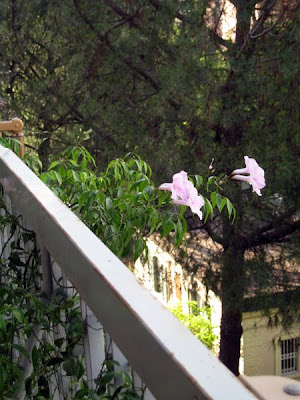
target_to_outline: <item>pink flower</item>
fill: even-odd
[[[173,176],[173,183],[165,183],[159,186],[159,190],[166,190],[172,192],[172,198],[175,204],[188,206],[191,208],[192,212],[198,215],[201,220],[202,218],[202,212],[199,210],[203,207],[204,203],[202,196],[198,195],[197,189],[194,186],[192,182],[188,180],[187,172],[181,171]]]
[[[260,197],[262,195],[260,189],[264,188],[266,184],[265,185],[264,171],[258,164],[255,159],[244,156],[246,167],[241,169],[234,170],[231,174],[231,179],[239,180],[244,181],[248,183],[252,186],[253,191],[257,193]]]

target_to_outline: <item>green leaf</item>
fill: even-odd
[[[207,198],[204,198],[205,204],[205,210],[206,214],[205,216],[204,223],[206,222],[209,216],[211,216],[211,220],[213,217],[213,208],[210,202]]]
[[[7,379],[7,373],[5,369],[6,368],[1,367],[0,370],[0,388],[2,388],[6,385]]]
[[[117,387],[111,398],[111,400],[118,400],[119,397],[118,396],[119,392],[120,394],[123,389],[123,386],[118,386],[120,387]]]
[[[0,330],[1,330],[5,331],[6,329],[6,323],[4,318],[3,315],[0,314]]]
[[[226,204],[228,212],[229,217],[231,217],[231,215],[233,211],[233,206],[230,200],[228,199],[227,198]]]
[[[135,262],[142,253],[145,248],[145,243],[143,239],[139,238],[134,241],[134,245],[133,254],[134,260]]]
[[[62,363],[63,361],[64,363],[64,358],[60,357],[54,357],[50,359],[51,360],[47,362],[47,366],[58,365]]]
[[[59,347],[60,348],[63,344],[66,339],[64,338],[57,338],[59,339],[55,339],[54,342],[55,346]]]
[[[195,175],[196,185],[197,189],[198,188],[202,185],[203,181],[203,177],[200,175]]]
[[[104,386],[111,382],[113,380],[115,376],[115,372],[113,371],[108,371],[108,372],[102,375],[98,378],[97,378],[93,381],[99,386]]]
[[[84,374],[85,370],[84,363],[83,365],[83,360],[80,356],[78,359],[77,357],[77,361],[75,365],[75,369],[74,373],[78,381],[79,380],[80,380]]]
[[[86,158],[82,159],[81,163],[80,168],[82,171],[86,170],[88,162]]]
[[[49,171],[54,168],[61,163],[59,162],[61,161],[53,161],[50,165],[48,169]]]
[[[216,177],[214,176],[210,176],[207,181],[206,186],[207,191],[209,187],[209,186],[214,183],[215,183],[216,179]]]
[[[112,219],[114,223],[115,228],[118,230],[120,226],[121,218],[120,214],[116,211],[113,211],[112,215]]]
[[[22,310],[19,308],[15,308],[11,310],[13,311],[12,312],[14,316],[17,320],[18,322],[23,323],[24,319],[24,315]]]
[[[88,210],[93,204],[98,193],[97,192],[88,190],[88,191],[83,192],[79,199],[78,203],[80,208],[82,207],[86,210]]]
[[[123,382],[124,380],[125,385],[130,386],[131,386],[132,382],[132,380],[130,376],[127,372],[121,371],[121,375]]]
[[[225,206],[227,202],[227,198],[225,197],[223,197],[221,208],[221,212]]]
[[[87,399],[91,400],[95,398],[93,397],[94,398],[90,397],[86,397],[88,394],[88,389],[86,388],[81,388],[83,389],[79,389],[76,393],[74,398],[72,399],[74,400],[78,400]]]
[[[154,232],[154,230],[156,230],[159,219],[159,214],[157,210],[155,209],[154,208],[150,215],[149,219],[150,227],[151,229],[150,234]]]
[[[221,211],[220,209],[222,205],[222,196],[218,193],[216,193],[216,204],[219,210],[220,211]]]
[[[83,207],[81,206],[85,205],[86,202],[90,194],[90,191],[86,191],[84,192],[80,195],[79,202],[78,200],[79,207]]]
[[[226,204],[227,198],[223,196],[219,195],[221,194],[216,193],[216,202],[219,212],[222,212],[223,209]]]
[[[114,169],[114,177],[116,181],[117,181],[121,180],[122,176],[122,170],[120,165],[119,164],[115,164]]]
[[[112,202],[111,198],[107,197],[109,198],[106,198],[105,203],[106,201],[106,207],[109,211],[110,210],[113,208],[113,200]]]
[[[216,197],[217,193],[216,192],[212,192],[210,196],[212,207],[215,208],[216,204]]]
[[[41,173],[39,176],[39,177],[43,183],[47,184],[48,179],[49,177],[47,173]]]
[[[79,148],[77,147],[73,147],[72,153],[72,157],[73,161],[75,161],[77,165],[78,159],[79,157],[81,152]]]
[[[233,216],[232,217],[232,221],[233,223],[236,217],[236,210],[232,203],[229,199],[227,199],[226,204],[228,212],[229,217]]]
[[[162,234],[163,236],[167,236],[174,228],[174,223],[171,217],[169,216],[167,217],[165,217],[162,222]]]
[[[67,172],[65,167],[62,163],[60,166],[59,164],[58,171],[58,172],[62,178],[63,180],[66,176]]]
[[[62,178],[60,174],[56,171],[52,171],[52,176],[56,176],[55,177],[60,187],[62,184]]]
[[[182,242],[183,238],[183,228],[182,224],[180,220],[179,219],[175,225],[175,240],[174,242],[176,247],[179,247]]]
[[[72,171],[72,175],[74,182],[79,182],[80,180],[79,174],[73,170]]]
[[[32,350],[32,355],[31,353],[32,358],[32,362],[35,369],[38,367],[38,363],[40,358],[40,354],[35,345]]]
[[[150,195],[154,192],[154,187],[152,185],[148,185],[143,189],[143,193],[147,193],[145,194]]]
[[[70,359],[66,360],[63,364],[63,368],[66,373],[67,376],[71,376],[73,375],[74,367],[74,361]]]
[[[124,190],[120,188],[118,188],[117,195],[118,198],[122,197],[124,193]]]

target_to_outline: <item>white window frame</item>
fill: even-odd
[[[276,350],[275,355],[275,369],[276,375],[281,376],[285,376],[291,378],[295,378],[300,376],[300,336],[299,331],[297,334],[289,335],[284,335],[279,337],[275,339],[275,346]]]
[[[298,344],[299,339],[297,338],[290,338],[288,339],[282,340],[280,341],[281,345],[281,375],[283,376],[290,375],[294,375],[299,373],[298,362],[299,354],[299,342]]]

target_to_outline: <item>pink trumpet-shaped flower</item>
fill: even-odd
[[[192,212],[198,215],[201,220],[202,218],[202,212],[199,210],[203,207],[204,203],[203,197],[198,194],[197,190],[194,186],[192,182],[188,180],[187,172],[181,171],[173,176],[173,183],[165,183],[159,186],[159,190],[166,190],[172,192],[172,198],[175,204],[188,206],[191,208]]]
[[[262,195],[260,189],[264,188],[266,184],[265,185],[264,171],[258,164],[255,159],[244,156],[246,167],[242,169],[238,169],[234,170],[231,174],[231,179],[239,180],[244,181],[248,183],[252,186],[253,191],[257,193],[260,197]]]

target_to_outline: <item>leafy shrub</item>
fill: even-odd
[[[202,342],[210,349],[213,349],[214,344],[218,337],[213,333],[213,327],[210,320],[210,308],[208,307],[199,308],[196,301],[189,301],[188,304],[191,313],[187,314],[183,312],[183,306],[180,302],[175,308],[171,309],[172,313]]]

